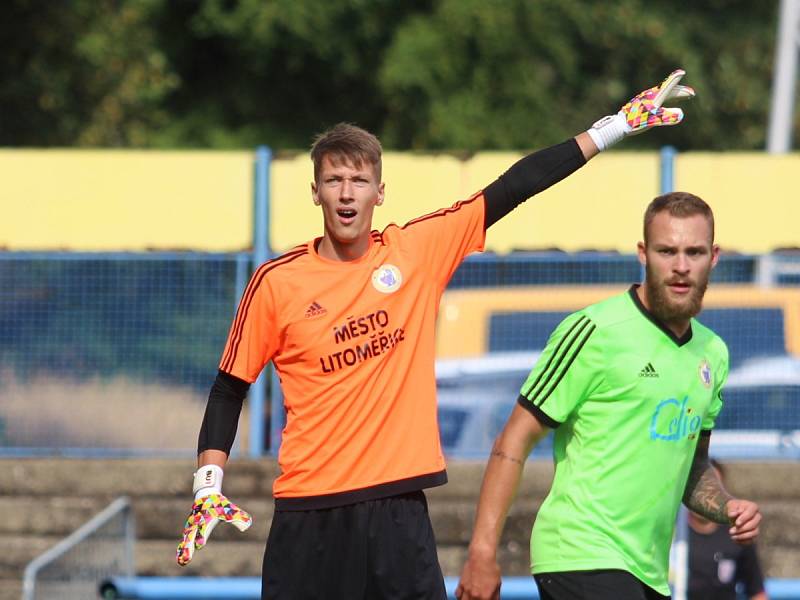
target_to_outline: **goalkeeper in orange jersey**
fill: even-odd
[[[318,136],[311,149],[314,172],[310,195],[322,213],[322,235],[258,267],[244,292],[221,359],[200,432],[194,504],[176,555],[179,564],[187,564],[218,522],[225,521],[246,530],[251,518],[222,494],[223,471],[233,442],[244,397],[268,361],[272,361],[281,381],[287,418],[278,457],[280,473],[273,486],[274,510],[262,571],[262,599],[444,599],[445,589],[423,490],[446,483],[446,469],[438,433],[434,365],[434,330],[439,301],[454,272],[467,255],[483,249],[486,230],[522,202],[573,173],[595,155],[628,135],[682,121],[681,109],[663,107],[665,101],[693,95],[692,89],[678,84],[684,72],[676,71],[661,84],[636,96],[614,115],[601,120],[585,133],[522,158],[488,186],[468,198],[399,226],[391,224],[382,231],[372,230],[373,211],[384,202],[386,190],[381,178],[381,146],[376,136],[350,124],[340,124]]]

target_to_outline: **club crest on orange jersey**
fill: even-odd
[[[372,274],[372,284],[375,289],[382,293],[388,294],[396,291],[402,283],[402,274],[396,266],[389,264],[385,264],[376,269]]]

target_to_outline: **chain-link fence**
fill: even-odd
[[[83,254],[73,253],[0,253],[0,452],[54,452],[193,453],[205,403],[236,305],[252,267],[250,254],[150,253]],[[519,252],[501,256],[488,253],[471,257],[458,269],[444,298],[438,326],[440,420],[446,449],[455,456],[491,444],[517,394],[520,384],[556,324],[568,313],[622,290],[642,278],[641,268],[635,256],[604,253]],[[773,444],[792,445],[800,426],[800,299],[798,255],[778,254],[764,257],[725,254],[715,270],[700,320],[724,337],[731,351],[731,372],[718,428],[733,431],[768,431]],[[467,432],[471,421],[480,430],[480,445]],[[249,428],[240,426],[240,445]]]
[[[118,449],[153,451],[194,450],[205,403],[238,298],[250,272],[249,254],[233,255],[142,253],[132,254],[0,253],[0,438],[0,448],[69,450]]]
[[[629,285],[642,279],[643,272],[636,256],[598,253],[572,254],[555,252],[473,257],[460,268],[442,302],[437,341],[440,427],[445,448],[451,455],[484,457],[514,404],[520,387],[556,325],[571,312],[625,290]],[[723,394],[725,403],[712,438],[712,450],[727,456],[800,456],[800,289],[797,285],[800,256],[790,252],[765,256],[723,255],[712,276],[699,319],[726,340],[730,354],[730,375]],[[546,440],[535,452],[545,455],[549,452]]]

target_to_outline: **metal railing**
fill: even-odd
[[[82,600],[97,597],[98,583],[113,576],[133,577],[135,566],[134,560],[135,524],[131,502],[127,497],[120,497],[74,532],[28,564],[23,575],[23,600],[50,600],[57,598],[64,600]]]

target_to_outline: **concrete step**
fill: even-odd
[[[261,576],[264,547],[264,540],[243,542],[228,542],[212,539],[207,546],[197,551],[191,563],[183,568],[175,563],[175,545],[167,541],[150,540],[138,542],[136,548],[137,573],[141,575],[173,577],[178,576]],[[502,546],[499,553],[499,558],[504,575],[529,575],[528,545],[512,542]],[[446,576],[455,576],[460,574],[466,557],[466,548],[462,546],[440,546],[438,550],[440,563]]]
[[[14,519],[0,520],[0,535],[67,536],[107,506],[114,498],[88,497],[0,496],[0,514],[14,514]],[[138,539],[178,540],[191,505],[191,499],[182,498],[136,497],[133,502]],[[445,544],[468,543],[476,508],[474,498],[442,502],[430,501],[429,509],[438,540]],[[269,499],[242,498],[235,501],[252,515],[254,522],[248,533],[260,539],[266,539],[273,512],[273,501]],[[505,534],[510,538],[528,536],[539,502],[528,500],[516,502],[512,507]],[[236,541],[240,534],[235,528],[220,526],[214,532],[215,539]]]
[[[0,514],[14,514],[14,519],[0,520],[0,535],[7,534],[42,536],[67,536],[109,505],[113,498],[93,497],[0,496]],[[191,508],[191,496],[184,498],[139,497],[132,499],[138,539],[175,539],[177,544],[185,521]],[[272,515],[272,499],[246,499],[239,504],[253,516],[254,523],[250,531],[256,535],[265,538]],[[214,537],[234,540],[238,531],[231,527],[221,527],[215,530]]]
[[[67,536],[108,505],[114,498],[61,496],[0,496],[0,514],[14,515],[13,519],[0,520],[0,535]],[[138,539],[178,539],[190,508],[191,499],[169,497],[165,498],[140,496],[133,499],[137,535]],[[434,494],[430,494],[429,508],[439,544],[469,544],[476,506],[475,498],[444,500]],[[800,545],[800,514],[794,501],[768,500],[761,503],[763,516],[762,537],[771,545]],[[526,539],[541,501],[518,497],[511,509],[504,533],[505,540]],[[274,506],[271,499],[244,498],[235,500],[253,516],[254,522],[249,534],[265,540]],[[239,533],[235,528],[221,526],[213,532],[216,539],[237,541]]]
[[[778,547],[782,546],[790,548],[795,561],[795,572],[793,577],[798,577],[797,565],[800,565],[800,513],[797,500],[788,500],[774,501],[768,500],[759,502],[760,507],[763,517],[760,527],[760,538],[759,547]]]
[[[173,497],[191,497],[192,474],[195,468],[194,460],[185,459],[132,459],[0,458],[0,468],[5,475],[0,480],[0,495],[65,495],[114,497],[119,495]],[[740,462],[727,465],[731,491],[738,496],[766,500],[796,500],[800,487],[800,464],[793,462],[772,462],[764,463]],[[270,498],[273,480],[279,472],[275,460],[235,458],[226,467],[225,488],[235,498]],[[449,484],[429,491],[429,498],[438,500],[476,497],[483,475],[485,461],[450,461],[448,466]],[[526,465],[524,477],[518,492],[518,497],[541,498],[549,488],[554,468],[549,461],[531,461]]]
[[[32,458],[12,459],[0,458],[0,466],[6,476],[0,479],[0,495],[44,496],[48,495],[107,496],[127,495],[133,497],[141,496],[178,497],[191,497],[192,476],[195,466],[194,461],[174,459],[108,459]],[[233,459],[226,468],[225,490],[239,498],[248,497],[271,498],[272,483],[279,471],[274,460]],[[476,461],[451,463],[449,467],[449,484],[430,491],[438,498],[473,497],[479,488],[485,464]],[[547,490],[552,474],[552,466],[546,462],[534,462],[527,467],[525,480],[520,488],[520,495],[539,494]]]
[[[10,580],[20,577],[25,565],[99,512],[120,494],[132,498],[137,524],[137,573],[144,575],[174,576],[195,574],[256,576],[260,573],[263,550],[272,513],[271,484],[278,468],[273,460],[235,459],[226,470],[225,489],[232,499],[254,516],[254,526],[243,534],[231,527],[218,526],[208,547],[200,551],[189,568],[178,568],[174,561],[175,550],[192,500],[191,487],[194,464],[192,460],[154,459],[86,460],[48,459],[0,459],[5,477],[0,478],[0,512],[14,516],[0,521],[0,537],[3,541],[0,556],[0,579]],[[764,516],[760,548],[768,577],[797,577],[796,565],[800,564],[800,512],[796,509],[800,486],[800,463],[730,463],[727,468],[732,493],[760,502]],[[483,461],[450,462],[448,485],[426,491],[442,564],[446,575],[458,575],[465,559],[484,467]],[[528,540],[536,510],[549,489],[553,471],[550,462],[529,462],[505,529],[500,556],[505,575],[525,575],[528,571]]]
[[[19,600],[22,596],[22,583],[21,579],[10,579],[0,578],[0,600]]]
[[[246,533],[239,535],[246,540],[232,542],[214,538],[216,531],[206,546],[195,553],[190,564],[182,567],[175,562],[177,542],[162,540],[144,540],[137,543],[135,551],[136,567],[136,574],[150,576],[234,576],[259,576],[261,572],[265,543],[265,539],[259,539]]]
[[[2,535],[2,552],[0,552],[0,579],[21,579],[24,568],[31,560],[40,555],[61,540],[63,536],[30,536],[16,534],[18,535]]]
[[[176,552],[178,540],[137,540],[134,551],[137,574],[173,576],[188,575],[251,575],[260,573],[262,559],[266,540],[246,533],[240,534],[240,539],[235,541],[216,539],[216,531],[206,547],[197,552],[192,562],[186,567],[179,567],[176,562]],[[0,579],[21,579],[24,569],[29,562],[56,544],[62,538],[58,537],[8,535],[3,537],[3,552],[0,558]]]
[[[800,543],[796,542],[792,545],[775,545],[767,543],[763,540],[759,542],[758,549],[759,557],[767,577],[774,578],[798,578],[798,565],[800,565]]]
[[[0,496],[0,514],[13,515],[13,518],[0,520],[0,534],[6,535],[13,534],[39,536],[59,536],[64,537],[79,527],[107,506],[114,498],[87,497],[13,496]]]
[[[135,548],[136,570],[138,575],[171,577],[180,576],[258,576],[261,571],[265,538],[253,535],[248,532],[237,534],[238,540],[231,541],[218,537],[216,531],[207,546],[196,553],[192,562],[187,567],[180,567],[175,563],[176,540],[138,540]],[[4,536],[4,552],[0,561],[0,580],[11,581],[20,578],[26,564],[57,542],[59,538],[49,537]],[[760,548],[761,556],[769,577],[797,577],[796,567],[800,559],[799,545],[795,542],[785,545],[768,543],[763,539]],[[528,537],[503,540],[498,556],[504,575],[523,576],[529,574]],[[443,571],[447,576],[458,576],[466,558],[467,549],[465,544],[444,544],[439,540],[438,554]],[[16,588],[9,583],[6,587]]]
[[[0,495],[43,495],[110,496],[127,495],[132,497],[141,496],[177,497],[190,498],[194,471],[196,467],[194,460],[168,459],[108,459],[34,458],[10,459],[0,458],[0,466],[7,477],[0,478]],[[270,497],[272,482],[278,471],[276,462],[266,459],[262,460],[232,460],[226,472],[225,487],[239,492],[238,496]]]

